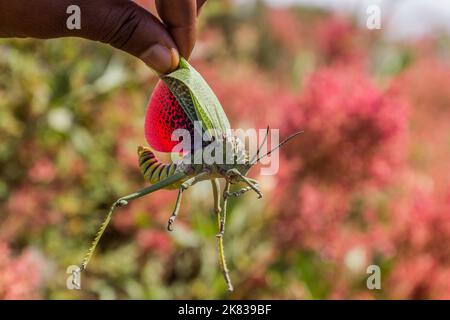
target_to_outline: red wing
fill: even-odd
[[[176,141],[172,141],[171,138],[173,131],[177,129],[185,129],[191,132],[191,136],[192,138],[193,125],[180,105],[163,81],[160,80],[157,84],[153,92],[148,105],[145,121],[145,137],[148,143],[154,150],[162,152],[172,152],[172,149],[180,142]]]

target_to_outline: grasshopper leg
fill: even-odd
[[[116,208],[122,207],[127,205],[131,201],[139,198],[156,191],[167,187],[175,183],[182,181],[187,176],[183,173],[178,173],[167,178],[153,185],[140,190],[136,192],[121,198],[114,202],[109,211],[106,217],[98,231],[86,255],[85,256],[79,269],[79,273],[85,270],[94,252],[96,247],[99,242],[101,237],[106,229],[109,223]]]
[[[256,180],[249,178],[243,175],[236,169],[231,169],[226,173],[231,174],[229,173],[234,174],[240,177],[242,181],[248,185],[248,187],[249,187],[258,194],[258,199],[260,199],[264,196],[263,195],[259,189],[257,184]]]
[[[217,237],[218,245],[219,262],[222,273],[224,278],[227,285],[228,291],[234,291],[233,286],[230,278],[229,273],[226,262],[226,256],[225,258],[223,239],[222,235]],[[212,179],[212,184],[214,199],[214,206],[217,217],[217,221],[220,232],[224,231],[225,220],[223,216],[221,216],[220,199],[220,185],[217,179]],[[226,206],[226,199],[224,199],[224,210],[223,214],[225,214]],[[228,187],[229,189],[229,185],[227,181]]]
[[[174,210],[168,221],[167,227],[168,231],[173,231],[173,224],[178,214],[179,209],[181,201],[182,195],[182,194],[184,190],[182,187],[180,187],[177,198]]]
[[[178,214],[181,202],[183,192],[196,183],[202,180],[208,173],[207,172],[203,172],[194,177],[189,179],[182,183],[179,189],[175,207],[168,221],[167,227],[168,231],[173,231],[173,224]]]
[[[217,235],[218,239],[219,238],[223,237],[225,231],[225,227],[227,212],[227,208],[228,196],[227,196],[230,192],[229,193],[230,187],[230,183],[227,181],[226,180],[225,189],[223,195],[223,200],[224,198],[223,205],[223,210],[222,215],[220,221],[219,233]]]
[[[224,194],[224,198],[227,198],[232,196],[235,197],[239,197],[245,193],[249,191],[254,190],[250,187],[246,187],[234,192],[225,192]],[[256,184],[255,185],[258,189],[258,185]]]

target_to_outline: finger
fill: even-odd
[[[196,38],[196,27],[197,5],[197,0],[156,0],[156,5],[158,13],[161,19],[174,40],[182,57],[188,58],[194,46]]]
[[[197,15],[199,14],[200,10],[207,0],[198,0],[196,1],[197,5]]]
[[[107,1],[107,7],[105,16],[103,21],[96,21],[97,31],[95,37],[100,41],[106,43],[131,54],[139,58],[156,71],[160,73],[167,73],[177,68],[179,61],[179,56],[176,44],[159,20],[146,10],[133,2],[127,1],[114,0],[112,1]],[[88,34],[87,37],[92,36],[92,34]]]
[[[141,59],[148,65],[160,73],[166,73],[177,68],[179,61],[179,56],[175,42],[159,20],[143,8],[129,0],[78,0],[77,5],[81,19],[80,28],[67,28],[67,20],[69,16],[67,9],[72,6],[73,0],[58,0],[18,1],[8,2],[4,0],[0,0],[0,36],[13,37],[33,37],[45,39],[70,36],[81,37],[110,44]]]

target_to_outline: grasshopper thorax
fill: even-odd
[[[179,165],[179,169],[190,175],[205,171],[210,172],[212,177],[226,177],[233,181],[234,175],[227,173],[231,170],[234,169],[238,170],[241,174],[245,175],[250,167],[248,153],[243,142],[239,137],[229,134],[223,134],[217,138],[213,138],[211,142],[202,148],[199,148],[190,153],[186,154]]]

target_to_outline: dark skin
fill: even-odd
[[[154,16],[143,7],[129,0],[0,0],[0,37],[11,37],[48,39],[63,37],[79,37],[109,44],[138,58],[159,73],[167,73],[174,70],[178,66],[180,56],[188,58],[194,46],[196,38],[196,21],[198,12],[206,0],[156,0],[156,6],[160,20]],[[66,11],[70,5],[76,5],[80,7],[81,13],[81,30],[71,30],[66,27],[66,22],[70,15]]]

